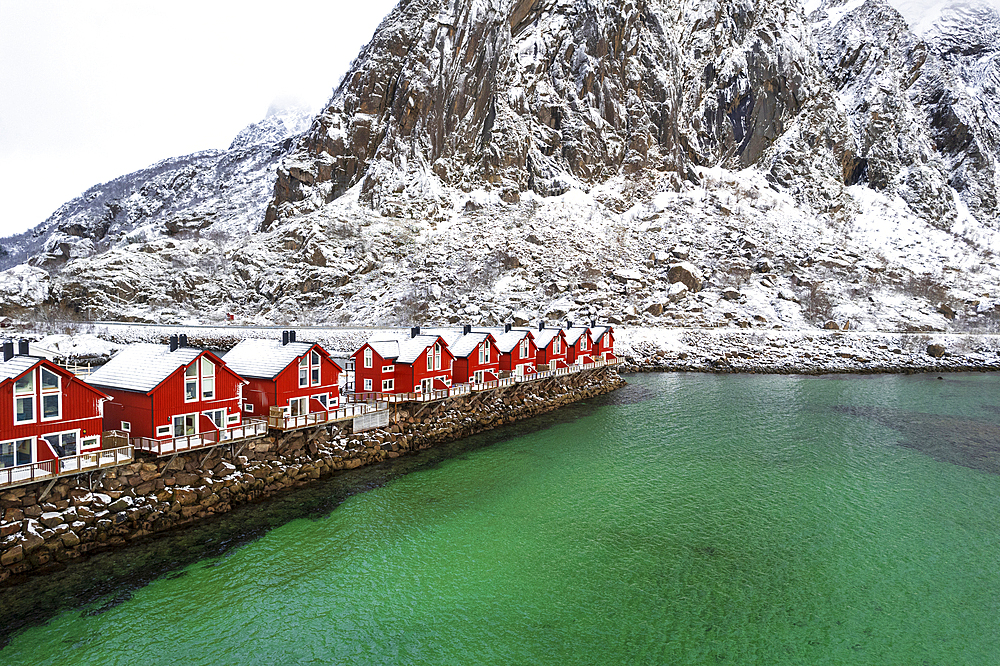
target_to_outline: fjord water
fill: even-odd
[[[397,462],[349,490],[353,472],[251,509],[255,512],[279,511],[282,518],[261,518],[269,527],[188,562],[148,556],[148,576],[124,577],[79,604],[68,604],[12,635],[0,655],[3,664],[896,664],[1000,664],[1000,376],[979,375],[836,377],[663,375],[630,375],[628,388],[540,419]],[[75,580],[86,579],[91,562],[70,567]]]

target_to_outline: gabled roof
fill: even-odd
[[[526,331],[520,330],[512,330],[495,336],[497,349],[503,353],[510,353],[514,348],[518,346],[521,341],[527,337],[530,339]]]
[[[36,357],[16,355],[7,361],[0,362],[0,381],[16,378],[39,363],[41,359]]]
[[[294,342],[283,345],[281,340],[245,339],[222,357],[225,362],[236,374],[246,377],[273,379],[290,365],[312,350],[316,343]]]
[[[566,330],[565,334],[567,345],[575,345],[584,334],[588,332],[589,328],[585,327],[573,327]]]
[[[203,350],[187,347],[181,347],[172,352],[167,345],[142,343],[127,347],[118,353],[106,364],[85,379],[88,384],[101,387],[146,393],[150,392],[178,369],[189,364],[204,352]]]
[[[551,328],[547,327],[539,331],[536,329],[522,329],[531,333],[537,347],[540,349],[547,347],[552,341],[552,339],[561,333],[564,330],[560,328]]]
[[[591,341],[596,343],[601,337],[604,333],[611,330],[611,326],[597,326],[589,328],[590,332]]]
[[[449,345],[450,350],[456,358],[466,358],[475,351],[482,342],[488,338],[493,338],[492,334],[485,332],[471,332],[460,337],[453,345]]]
[[[407,337],[401,339],[379,340],[371,339],[367,344],[373,348],[383,359],[392,360],[398,363],[413,363],[427,348],[432,346],[440,339],[444,343],[443,348],[448,349],[447,342],[437,335],[419,335],[411,338]]]

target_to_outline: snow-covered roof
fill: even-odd
[[[234,372],[245,377],[272,379],[291,364],[311,350],[315,343],[293,342],[283,345],[281,340],[245,339],[224,355],[223,359]]]
[[[471,333],[463,335],[453,344],[449,344],[449,350],[453,353],[456,358],[464,358],[468,356],[486,339],[492,334],[484,332],[471,332]]]
[[[496,348],[502,353],[509,353],[526,337],[528,332],[524,330],[515,329],[508,332],[498,334],[494,334],[496,342]]]
[[[535,342],[536,346],[540,349],[547,347],[552,341],[553,338],[559,334],[562,330],[561,328],[551,328],[547,327],[541,330],[533,329],[520,329],[522,330],[526,330],[531,333]]]
[[[368,344],[384,359],[392,359],[399,363],[412,363],[429,347],[439,339],[439,335],[419,335],[415,337],[389,340],[369,340]]]
[[[611,326],[594,326],[589,329],[590,333],[591,341],[596,343],[601,337],[604,333],[610,330]]]
[[[586,327],[573,327],[566,330],[565,334],[566,336],[566,341],[568,345],[575,345],[579,340],[589,329]]]
[[[29,356],[14,355],[10,360],[0,363],[0,382],[17,377],[38,363],[41,359]]]
[[[178,369],[189,364],[199,356],[203,350],[187,347],[181,347],[172,352],[167,345],[142,343],[127,347],[114,356],[111,360],[84,380],[94,386],[146,393],[153,389]]]

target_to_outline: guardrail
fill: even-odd
[[[360,416],[376,409],[376,406],[368,403],[357,403],[338,409],[293,416],[268,416],[268,427],[279,430],[293,430],[326,424],[338,421],[351,419],[355,417]]]
[[[268,431],[268,422],[262,419],[247,419],[242,425],[215,431],[166,439],[157,439],[142,437],[133,438],[135,449],[149,452],[159,456],[168,455],[185,451],[201,449],[229,443],[234,443],[266,436]]]
[[[496,380],[471,384],[471,391],[476,392],[487,390],[491,390],[508,386],[513,386],[516,382],[516,378],[512,376],[513,377],[504,378]]]
[[[90,471],[127,464],[134,460],[134,446],[127,446],[91,451],[71,456],[65,456],[58,459],[10,467],[0,468],[0,487],[17,486]]]

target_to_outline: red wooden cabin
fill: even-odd
[[[565,331],[567,349],[566,362],[571,365],[576,364],[580,365],[592,362],[593,346],[590,339],[589,328],[584,326],[573,326],[572,322],[568,322],[566,332]]]
[[[281,340],[246,339],[239,343],[222,358],[227,366],[248,382],[243,399],[243,411],[249,415],[268,417],[271,407],[280,407],[286,416],[297,416],[334,410],[340,406],[339,377],[341,370],[324,348],[316,343],[296,342],[294,331],[284,331]]]
[[[607,360],[616,358],[614,351],[614,334],[612,326],[597,326],[596,322],[592,322],[590,328],[590,336],[595,358]]]
[[[536,367],[549,364],[551,369],[566,367],[566,337],[563,329],[545,327],[541,321],[537,330],[529,329],[537,349],[535,360]]]
[[[212,432],[240,425],[242,421],[241,404],[243,386],[247,383],[228,367],[222,359],[210,351],[189,348],[183,335],[180,341],[172,336],[170,345],[140,344],[127,347],[87,378],[88,383],[103,390],[113,398],[104,409],[104,426],[106,430],[119,429],[128,432],[134,437],[165,439]]]
[[[10,467],[48,461],[101,448],[102,420],[102,405],[111,397],[85,383],[69,371],[41,358],[28,356],[28,343],[23,340],[19,342],[19,354],[15,355],[12,342],[3,344],[3,362],[0,366],[0,399],[10,407],[0,410],[0,467]]]
[[[533,338],[529,331],[525,329],[513,329],[507,324],[503,333],[496,331],[495,336],[499,360],[499,368],[501,372],[506,372],[518,376],[534,373],[537,351]]]
[[[479,383],[495,381],[499,378],[500,366],[500,356],[496,346],[496,340],[490,332],[484,331],[472,332],[471,327],[466,325],[461,336],[449,344],[449,350],[454,354],[454,362],[452,370],[452,380],[453,384],[468,383]]]
[[[421,335],[418,326],[411,331],[410,337],[401,339],[371,339],[354,353],[355,365],[355,392],[400,393],[418,392],[425,393],[430,391],[450,388],[452,365],[454,358],[445,340],[439,335]]]

